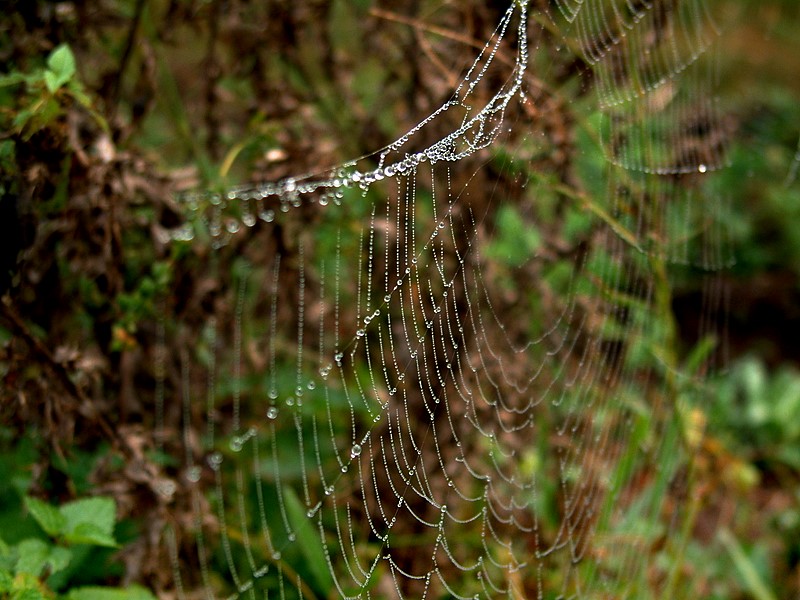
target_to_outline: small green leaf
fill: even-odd
[[[24,500],[25,506],[36,521],[47,534],[54,537],[62,533],[67,523],[66,519],[58,509],[43,501],[36,498],[26,497]]]
[[[18,553],[19,555],[15,569],[16,574],[26,573],[38,577],[41,573],[49,557],[51,546],[40,539],[31,538],[22,541],[17,546]]]
[[[60,572],[67,567],[72,559],[72,552],[67,548],[57,546],[52,548],[48,557],[47,562],[50,566],[50,575]]]
[[[26,77],[24,74],[17,72],[11,72],[13,73],[4,74],[0,75],[0,87],[13,86],[22,83],[26,81]]]
[[[71,544],[86,544],[114,548],[119,546],[113,536],[103,531],[96,525],[92,523],[79,523],[75,528],[67,532],[64,537],[65,541]]]
[[[73,589],[70,591],[65,600],[155,600],[155,598],[150,592],[143,588],[138,586],[134,586],[125,589],[101,587],[84,587]]]
[[[45,73],[45,82],[50,92],[54,92],[70,80],[74,75],[76,71],[76,67],[74,55],[67,44],[62,44],[55,49],[49,56],[47,63],[49,69]]]
[[[61,506],[59,510],[66,519],[67,523],[64,531],[69,535],[81,528],[85,531],[84,525],[92,525],[92,530],[109,538],[113,538],[113,533],[116,516],[116,507],[114,502],[111,498],[103,497],[96,497],[74,501]]]
[[[66,548],[52,546],[42,540],[31,538],[18,543],[17,550],[19,556],[15,568],[16,574],[27,574],[37,578],[41,576],[46,566],[49,568],[49,575],[59,572],[68,566],[72,558],[72,553]]]

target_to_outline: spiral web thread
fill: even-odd
[[[194,522],[166,534],[178,597],[243,598],[634,598],[665,597],[684,576],[674,566],[691,511],[693,455],[703,431],[691,406],[698,400],[693,374],[682,371],[669,301],[671,269],[682,266],[709,272],[699,333],[711,334],[725,299],[715,275],[730,259],[720,220],[726,204],[706,191],[706,182],[725,162],[714,95],[713,45],[717,30],[705,1],[557,0],[549,12],[515,1],[447,103],[379,153],[314,174],[185,199],[194,220],[172,233],[176,244],[195,244],[198,227],[208,232],[216,253],[236,243],[242,254],[228,294],[203,326],[199,344],[176,356],[183,383],[164,399],[158,422],[167,438],[171,421],[182,431],[175,503],[191,507]],[[573,101],[572,111],[597,138],[576,160],[585,183],[551,173],[542,155],[559,150],[540,125],[548,103],[562,93],[544,88],[547,43],[583,58],[592,82],[588,98]],[[419,140],[439,122],[453,123],[451,133],[421,148]],[[167,322],[168,335],[181,336],[189,324]]]

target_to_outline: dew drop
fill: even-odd
[[[225,228],[229,233],[234,234],[238,232],[240,228],[239,224],[236,220],[232,219],[227,219],[225,223]]]
[[[154,488],[161,497],[169,501],[174,495],[177,490],[177,485],[174,481],[170,480],[162,480],[155,484]]]
[[[273,210],[266,210],[259,212],[259,218],[268,223],[274,221],[275,215],[275,214]]]
[[[308,390],[312,391],[316,388],[316,384],[313,380],[308,382],[306,387],[307,387]]]
[[[295,398],[292,396],[290,396],[286,398],[285,403],[288,406],[294,406],[295,404]]]
[[[355,458],[359,456],[361,454],[362,450],[361,446],[359,444],[355,444],[352,448],[350,452],[350,454],[351,458]]]
[[[701,164],[698,166],[698,170],[702,175],[702,173],[706,173],[707,171],[708,170],[706,165],[705,164]]]
[[[318,512],[320,508],[322,503],[318,502],[314,507],[308,509],[306,515],[309,519],[310,518],[314,517],[317,512]]]
[[[208,456],[207,460],[210,467],[215,470],[219,468],[223,461],[223,456],[219,452],[215,452]]]
[[[277,407],[273,406],[271,406],[267,411],[267,417],[271,420],[272,420],[276,419],[278,415],[278,411]]]
[[[296,541],[296,534],[294,533],[289,533],[287,537],[287,538],[289,542],[293,542]]]
[[[192,483],[196,483],[200,481],[201,475],[201,471],[200,467],[196,466],[192,466],[186,470],[185,475],[186,480]]]
[[[268,393],[268,397],[273,400],[277,399],[278,398],[278,394],[277,390],[273,389],[271,389]]]
[[[275,561],[279,561],[281,558],[281,554],[279,551],[275,551],[272,555],[272,559]]]

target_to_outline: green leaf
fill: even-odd
[[[0,570],[0,594],[10,592],[12,588],[13,584],[13,577],[9,572],[4,570]]]
[[[41,574],[50,554],[51,546],[47,543],[39,539],[31,538],[22,541],[17,546],[18,553],[19,555],[15,569],[16,574],[27,573],[37,577]]]
[[[326,593],[333,588],[334,584],[327,566],[326,552],[319,534],[306,514],[306,510],[294,491],[288,487],[284,487],[284,499],[290,523],[294,529],[298,547],[307,560],[307,566],[313,577],[318,590]]]
[[[74,75],[76,71],[75,57],[67,44],[62,44],[55,49],[50,55],[47,62],[48,69],[45,73],[45,82],[49,91],[53,93],[69,81]]]
[[[96,497],[70,502],[60,507],[61,514],[66,518],[65,537],[69,537],[75,534],[79,535],[102,536],[107,539],[113,539],[113,533],[116,516],[116,509],[114,501],[110,498],[104,497]]]
[[[103,531],[96,525],[92,523],[79,523],[75,528],[67,532],[64,537],[65,541],[71,544],[85,544],[115,548],[119,546],[113,536]]]
[[[67,523],[66,519],[57,508],[43,501],[36,498],[26,497],[24,500],[25,506],[36,521],[47,534],[54,537],[62,533]]]
[[[750,594],[755,600],[776,600],[776,597],[764,581],[759,573],[758,569],[734,536],[726,527],[719,531],[718,535],[719,539],[731,558],[738,573]]]
[[[16,574],[28,574],[37,578],[41,576],[44,569],[48,566],[50,575],[63,570],[68,566],[72,558],[72,553],[66,548],[53,546],[39,539],[31,538],[23,541],[17,546],[18,558],[15,569]]]
[[[47,600],[47,598],[41,590],[37,587],[27,587],[27,588],[17,591],[12,595],[13,600]],[[37,582],[31,582],[32,586]]]
[[[27,78],[24,74],[17,72],[11,72],[13,73],[4,74],[0,75],[0,87],[13,86],[25,82]]]
[[[73,589],[70,591],[65,600],[155,600],[155,597],[147,590],[138,586],[134,586],[124,589],[104,587],[85,587]]]
[[[47,560],[50,567],[50,573],[51,575],[59,572],[66,568],[72,559],[72,552],[67,548],[57,546],[52,548]]]

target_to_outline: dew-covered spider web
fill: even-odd
[[[717,274],[731,260],[721,219],[726,203],[713,192],[713,174],[724,166],[725,123],[715,99],[714,48],[719,26],[703,0],[520,0],[512,3],[447,102],[383,150],[321,171],[226,191],[185,196],[188,221],[171,235],[177,247],[201,256],[208,280],[222,280],[202,322],[181,320],[168,299],[158,335],[185,341],[178,356],[159,355],[155,424],[162,449],[176,461],[174,483],[163,491],[189,520],[172,522],[164,534],[179,598],[673,598],[692,576],[684,551],[696,509],[694,452],[701,442],[703,424],[692,407],[702,400],[701,377],[721,355],[718,329],[726,300]],[[707,274],[691,348],[682,342],[671,305],[672,286],[686,272]],[[558,77],[553,56],[574,56],[577,77]]]

